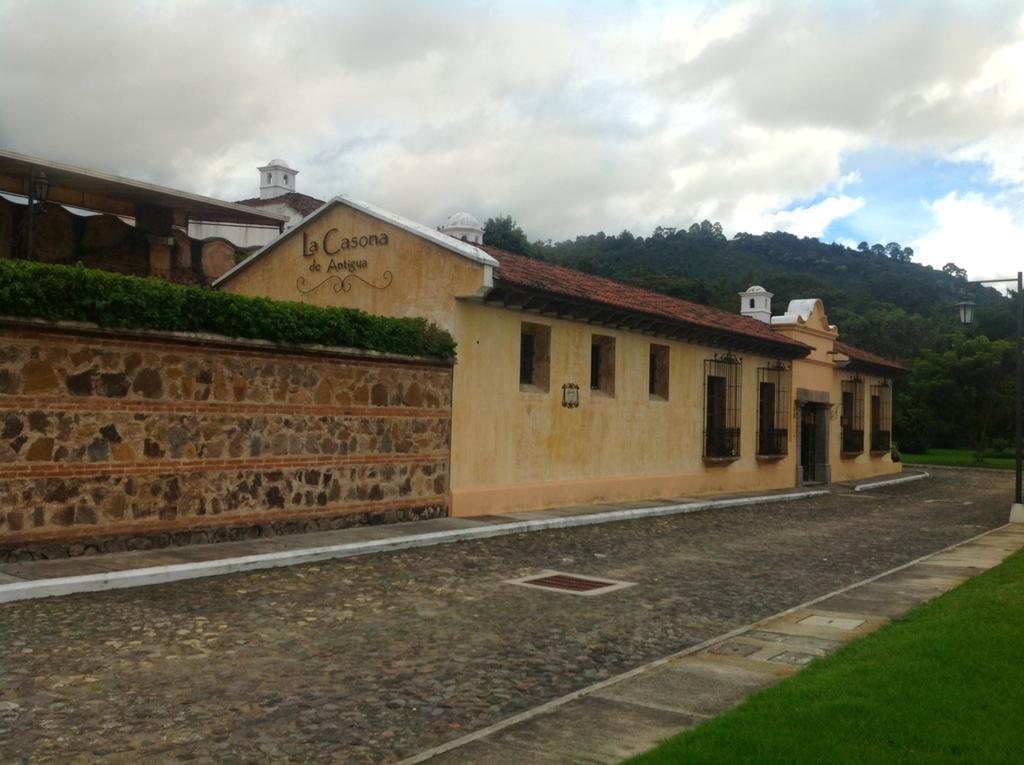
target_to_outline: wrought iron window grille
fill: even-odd
[[[705,361],[705,398],[704,458],[738,458],[740,454],[741,418],[741,388],[742,362],[730,352]]]
[[[871,403],[871,451],[876,452],[888,452],[891,448],[892,389],[888,379],[880,384],[872,385],[870,389]]]
[[[864,389],[863,380],[858,376],[841,381],[842,398],[841,421],[842,445],[842,452],[849,454],[862,453],[864,449]]]
[[[785,456],[788,452],[788,430],[790,393],[789,388],[789,368],[780,362],[774,362],[768,366],[758,368],[758,407],[757,454],[765,456]]]

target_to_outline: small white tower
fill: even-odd
[[[472,244],[483,244],[483,236],[484,228],[474,216],[466,212],[458,212],[450,216],[445,224],[438,228],[440,232]]]
[[[288,166],[288,163],[281,159],[273,159],[265,166],[258,168],[260,175],[260,199],[271,199],[295,191],[295,177],[299,172]]]
[[[741,299],[740,314],[770,324],[772,315],[771,301],[774,294],[755,284],[743,292],[738,293]]]

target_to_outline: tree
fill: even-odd
[[[857,246],[857,250],[860,252],[865,253],[869,252],[870,247],[867,241],[861,241]]]
[[[994,439],[1009,438],[1012,419],[1015,380],[1014,367],[1014,344],[1005,340],[993,341],[983,335],[967,339],[961,335],[954,338],[950,348],[943,352],[925,349],[914,364],[911,380],[911,408],[927,419],[931,437],[949,445],[971,444],[979,461]]]
[[[694,223],[689,227],[688,232],[691,236],[700,237],[721,241],[725,241],[724,231],[720,223],[717,222],[713,223],[705,219],[699,223]]]
[[[524,231],[510,215],[501,215],[487,219],[485,224],[483,238],[484,244],[512,252],[528,256],[532,255],[530,243]]]
[[[958,267],[955,263],[949,262],[943,266],[941,270],[945,273],[957,279],[966,281],[968,277],[968,273],[965,269]]]

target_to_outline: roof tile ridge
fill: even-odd
[[[752,329],[765,329],[783,343],[790,343],[810,347],[806,344],[776,332],[769,326],[757,320],[716,307],[690,301],[640,287],[606,277],[587,273],[574,269],[505,250],[485,244],[480,249],[500,253],[502,257],[509,256],[531,265],[535,264],[586,279],[599,281],[608,285],[632,290],[652,298],[707,313]],[[496,276],[500,279],[500,266]]]

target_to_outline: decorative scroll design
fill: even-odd
[[[330,275],[318,283],[307,288],[305,276],[298,276],[296,283],[296,288],[302,294],[308,294],[316,290],[325,284],[333,281],[331,288],[335,293],[348,292],[352,289],[352,280],[356,279],[374,289],[381,290],[385,289],[393,283],[393,274],[389,270],[382,273],[382,281],[379,285],[356,274],[349,274],[344,277],[336,275]]]

